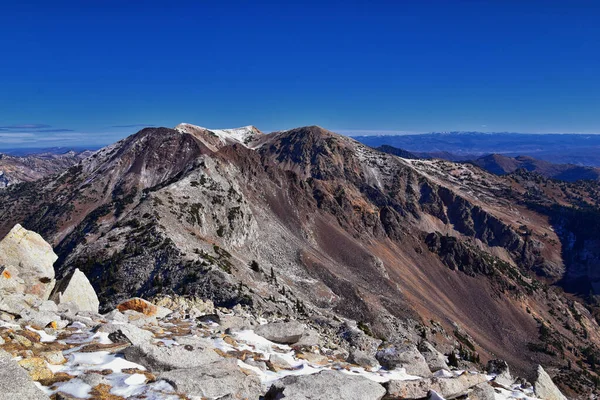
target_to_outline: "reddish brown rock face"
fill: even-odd
[[[121,303],[116,307],[119,311],[123,312],[127,310],[130,310],[142,313],[148,316],[153,316],[157,314],[158,308],[154,305],[140,298],[132,298]]]

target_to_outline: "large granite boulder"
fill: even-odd
[[[430,377],[432,374],[424,357],[419,351],[416,346],[408,344],[402,345],[392,345],[379,350],[376,354],[376,358],[383,367],[389,370],[397,368],[404,368],[408,374],[424,377]]]
[[[495,376],[494,381],[495,383],[503,386],[509,388],[511,387],[515,380],[512,376],[508,364],[503,360],[496,359],[488,361],[486,368],[486,371],[490,374]]]
[[[218,361],[197,366],[190,368],[171,370],[163,373],[158,376],[159,379],[163,379],[172,384],[177,391],[183,393],[193,398],[223,398],[225,397],[235,399],[257,399],[263,394],[263,389],[258,376],[244,374],[238,366],[236,360],[232,359],[222,359]]]
[[[34,295],[44,300],[48,299],[55,283],[55,275],[53,264],[58,258],[49,244],[37,233],[25,229],[17,223],[12,229],[0,242],[0,267],[3,267],[0,288],[15,288],[21,285],[24,293]],[[14,282],[7,282],[13,278]]]
[[[293,344],[299,341],[302,337],[306,329],[306,327],[301,323],[297,321],[290,321],[288,322],[280,322],[270,323],[258,326],[255,330],[255,333],[273,342],[283,344]]]
[[[534,390],[537,397],[544,400],[568,400],[561,392],[541,365],[538,365],[537,372],[537,377],[534,383]]]
[[[264,397],[265,400],[278,400],[284,398],[288,400],[344,400],[348,399],[361,400],[378,400],[382,399],[386,392],[382,385],[364,377],[351,375],[338,371],[323,370],[325,371],[310,375],[294,375],[288,376],[274,383]]]
[[[413,399],[421,399],[428,396],[429,391],[434,391],[446,399],[450,399],[467,394],[469,389],[487,381],[487,376],[480,374],[463,373],[462,375],[452,378],[432,378],[413,380],[392,380],[386,383],[387,395],[390,398]]]
[[[55,301],[57,304],[72,303],[81,311],[88,311],[98,313],[99,307],[99,301],[95,291],[85,274],[78,269],[75,269],[71,274],[59,281],[54,290],[51,296],[51,300]]]
[[[447,357],[436,349],[428,342],[424,341],[420,343],[418,348],[421,353],[426,361],[430,371],[435,372],[443,369],[448,370]]]

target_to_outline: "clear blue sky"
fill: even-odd
[[[173,126],[183,121],[216,128],[254,124],[265,132],[314,123],[338,131],[386,131],[420,132],[456,130],[600,133],[600,1],[569,1],[350,1],[330,2],[174,1],[24,1],[2,1],[0,8],[0,147],[67,144],[108,143],[138,130],[138,125]]]

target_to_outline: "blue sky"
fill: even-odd
[[[419,132],[465,130],[535,132],[567,132],[600,133],[600,4],[593,1],[339,1],[300,2],[202,1],[30,1],[0,2],[0,148],[24,146],[107,144],[136,131],[143,125],[173,126],[183,121],[214,128],[254,125],[264,131],[316,124],[341,132]]]

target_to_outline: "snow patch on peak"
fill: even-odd
[[[252,147],[248,145],[258,136],[263,134],[262,132],[252,125],[236,128],[226,129],[214,129],[206,128],[186,123],[181,123],[174,128],[177,130],[186,133],[194,133],[200,131],[207,131],[213,134],[219,138],[223,144],[229,144],[233,142],[237,142],[242,144],[247,147]]]

